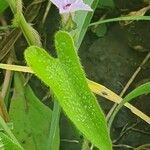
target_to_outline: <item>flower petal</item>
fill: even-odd
[[[65,2],[65,0],[49,0],[59,9],[61,9],[63,5]]]
[[[61,14],[64,13],[74,12],[80,10],[89,11],[93,11],[90,6],[84,3],[83,0],[76,0],[73,4],[72,2],[71,6],[64,10],[62,7],[59,11]],[[73,0],[71,1],[73,2]]]
[[[71,5],[70,9],[73,10],[77,11],[78,10],[92,11],[93,11],[91,7],[87,4],[84,3],[83,0],[76,0],[76,2],[72,5]]]
[[[65,4],[71,3],[71,4],[77,1],[75,0],[64,0]]]

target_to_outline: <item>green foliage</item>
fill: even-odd
[[[4,0],[0,0],[0,15],[8,6],[7,2]]]
[[[74,31],[76,44],[77,48],[79,48],[83,39],[88,28],[90,22],[92,18],[93,14],[92,12],[76,12],[75,15],[75,22],[77,25],[77,29]],[[99,0],[85,0],[84,2],[90,5],[93,10],[93,13],[96,8],[98,4]]]
[[[79,48],[83,39],[88,28],[93,15],[93,13],[89,12],[76,12],[75,15],[75,21],[77,25],[77,29],[74,31],[73,31],[75,35],[74,34],[76,43],[77,48]],[[98,6],[99,8],[106,7],[114,7],[114,3],[113,0],[106,0],[108,1],[104,0],[85,0],[84,2],[90,5],[93,10],[94,13],[94,11]]]
[[[37,31],[27,22],[22,12],[22,0],[6,0],[10,7],[14,15],[13,24],[13,26],[18,27],[21,29],[29,45],[35,45],[40,46],[42,45],[40,39],[40,38]]]
[[[122,102],[123,103],[119,105],[123,105],[127,102],[128,102],[141,95],[150,93],[150,82],[143,84],[138,87],[132,91],[127,95],[125,96]]]
[[[57,101],[55,99],[54,104],[54,106],[52,114],[51,125],[49,137],[48,142],[48,146],[47,150],[59,150],[60,140],[59,140],[60,138],[58,133],[59,131],[59,125],[60,111],[60,107]]]
[[[16,143],[9,137],[5,134],[1,132],[0,135],[0,149],[3,150],[24,150],[17,144],[19,143]]]
[[[22,0],[3,0],[6,1],[8,3],[13,13],[15,14],[19,13],[18,14],[22,13]]]
[[[150,21],[150,16],[124,16],[126,17],[121,17],[113,18],[109,19],[101,20],[98,21],[90,24],[89,26],[100,25],[101,24],[113,22],[124,21],[129,21],[134,20],[132,21],[137,20],[145,20]]]
[[[142,85],[141,85],[132,91],[126,96],[125,97],[122,101],[116,108],[112,114],[109,120],[109,127],[111,127],[113,121],[116,115],[126,102],[128,102],[141,95],[150,93],[150,82],[146,83]]]
[[[92,28],[92,30],[98,37],[102,37],[106,34],[107,30],[107,28],[106,24],[102,24],[97,26]]]
[[[112,0],[100,0],[98,6],[98,8],[109,7],[114,7],[114,1]]]
[[[1,117],[0,115],[0,148],[1,148],[5,149],[3,148],[10,150],[7,148],[13,147],[11,148],[16,148],[16,150],[23,150],[23,149],[19,143],[18,142],[16,138],[11,131],[8,126],[5,122]]]
[[[11,102],[9,114],[11,119],[13,123],[13,132],[16,137],[25,149],[30,150],[43,150],[47,148],[48,138],[50,128],[52,111],[47,107],[39,101],[39,100],[34,94],[29,85],[25,85],[25,81],[22,75],[18,73],[15,73],[14,80],[14,94]],[[57,134],[57,141],[59,140],[58,131]]]
[[[85,136],[97,147],[102,150],[111,150],[112,148],[111,142],[108,134],[106,122],[105,117],[101,109],[96,101],[95,97],[90,90],[87,83],[86,79],[85,74],[79,61],[73,41],[70,35],[66,32],[61,31],[56,33],[55,40],[55,45],[57,52],[58,59],[51,56],[44,50],[35,46],[29,47],[25,52],[25,58],[28,64],[39,78],[47,85],[52,89],[59,103],[63,109],[70,119]]]
[[[74,19],[75,17],[75,21],[77,25],[77,29],[74,31],[73,31],[75,35],[74,34],[76,43],[77,48],[79,48],[84,37],[89,25],[93,15],[93,13],[89,12],[76,12]],[[84,2],[90,5],[93,10],[94,13],[94,10],[98,7],[102,8],[103,7],[114,7],[114,5],[113,0],[106,0],[108,1],[104,0],[85,0]],[[98,35],[102,33],[98,32],[97,31]]]

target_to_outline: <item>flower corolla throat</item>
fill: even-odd
[[[61,14],[66,13],[70,13],[81,10],[82,11],[93,11],[91,7],[87,4],[84,3],[83,0],[51,0],[52,3],[59,9],[59,13]]]

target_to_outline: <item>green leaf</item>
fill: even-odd
[[[0,15],[8,6],[7,2],[4,0],[0,0]]]
[[[96,22],[91,23],[89,26],[100,25],[101,24],[113,22],[124,21],[128,21],[133,20],[137,21],[141,20],[150,21],[150,16],[126,16],[124,17],[111,18],[109,19],[100,20]]]
[[[90,22],[92,18],[93,14],[92,12],[78,11],[80,12],[76,12],[74,21],[75,21],[77,25],[77,29],[74,31],[76,44],[77,48],[79,48],[83,39],[88,28]],[[96,8],[98,4],[99,0],[85,0],[84,2],[89,5],[90,5],[93,10],[93,13]]]
[[[98,6],[99,8],[108,7],[114,7],[114,1],[112,0],[100,0]]]
[[[128,102],[141,95],[150,93],[150,82],[146,83],[142,85],[141,85],[135,89],[126,96],[125,97],[121,102],[116,108],[112,114],[109,120],[109,128],[111,128],[112,123],[116,115],[126,102]]]
[[[22,148],[9,137],[5,134],[1,132],[0,133],[0,149],[3,150],[24,150]]]
[[[55,45],[57,52],[58,58],[54,58],[48,54],[45,50],[38,47],[34,46],[29,47],[25,52],[25,58],[28,64],[39,78],[47,85],[52,89],[60,105],[70,119],[83,134],[97,147],[102,150],[111,150],[112,148],[110,138],[108,134],[106,121],[103,112],[99,106],[94,95],[90,90],[87,83],[86,79],[85,74],[80,63],[76,50],[74,46],[73,40],[70,35],[66,32],[61,31],[56,33],[55,40]]]
[[[1,144],[4,144],[2,146],[6,144],[7,142],[7,138],[1,133],[4,132],[7,134],[14,144],[18,145],[16,146],[20,148],[20,150],[24,150],[23,149],[19,143],[16,138],[11,131],[1,116],[0,117],[0,128],[1,132],[0,130],[0,135],[1,139],[0,137],[1,141],[0,139]]]
[[[47,149],[48,140],[48,136],[50,128],[52,111],[46,106],[39,101],[39,100],[34,94],[32,90],[29,85],[25,85],[25,81],[22,75],[18,73],[15,73],[14,78],[14,94],[11,102],[10,109],[10,117],[13,122],[14,128],[13,132],[14,134],[25,149],[30,150],[42,150]]]
[[[149,82],[147,83],[146,83],[142,85],[141,85],[135,89],[127,95],[124,97],[123,102],[122,100],[123,105],[127,102],[128,102],[141,95],[150,93],[150,82]]]
[[[47,150],[59,150],[60,141],[59,140],[60,138],[58,132],[59,134],[59,125],[60,111],[60,107],[57,101],[54,101],[54,106],[53,110],[52,115],[51,125],[50,132],[48,140],[48,146]]]
[[[106,33],[107,31],[107,27],[106,24],[102,24],[97,26],[93,28],[92,27],[92,31],[99,37],[103,37]]]

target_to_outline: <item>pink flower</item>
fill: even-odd
[[[90,6],[84,3],[83,0],[51,0],[52,3],[59,9],[59,13],[61,14],[65,13],[69,13],[74,12],[79,10],[88,11],[93,11]]]

